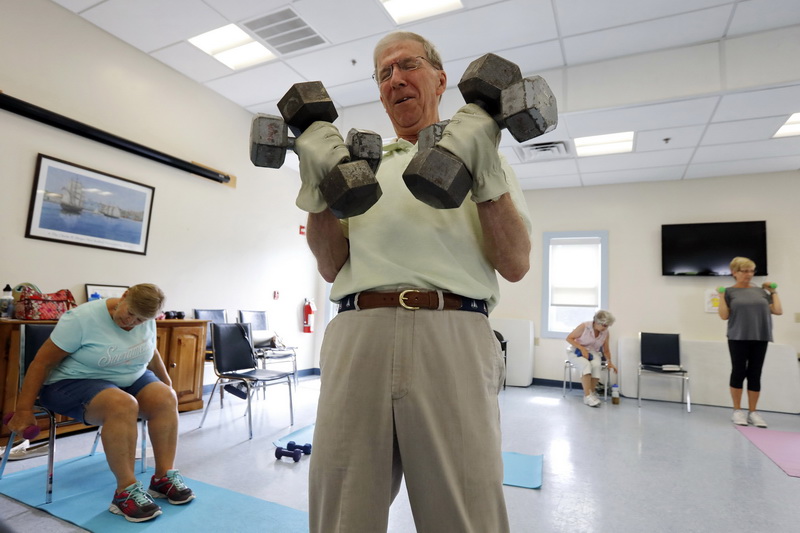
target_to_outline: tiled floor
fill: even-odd
[[[623,398],[620,405],[604,404],[599,409],[583,406],[578,389],[563,399],[560,388],[535,386],[526,388],[509,387],[501,396],[505,451],[544,455],[543,486],[539,491],[506,486],[505,491],[513,533],[598,532],[651,533],[672,532],[733,533],[788,532],[797,527],[800,479],[789,477],[732,426],[729,409],[695,405],[689,414],[681,404],[645,401],[639,410],[634,399]],[[280,386],[268,389],[269,403],[260,400],[254,416],[254,440],[247,439],[244,403],[230,397],[222,411],[215,400],[203,429],[196,429],[203,412],[183,413],[180,418],[179,467],[186,476],[306,511],[308,461],[274,460],[272,441],[314,422],[319,380],[303,379],[296,394],[295,428],[289,428],[285,392]],[[72,532],[81,530],[0,496],[0,519],[15,532]],[[390,533],[409,533],[415,530],[406,494],[402,491],[391,511]],[[59,438],[58,460],[81,454],[90,448],[92,434]],[[800,431],[800,416],[764,412],[771,430]],[[10,463],[9,472],[44,463],[44,457]],[[204,505],[201,493],[192,505]]]

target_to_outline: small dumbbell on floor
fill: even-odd
[[[298,448],[291,450],[285,449],[281,447],[277,447],[275,453],[276,459],[280,459],[283,457],[291,457],[294,462],[299,462],[302,455],[303,455],[303,451]]]
[[[291,451],[296,450],[301,450],[303,454],[307,455],[311,455],[312,446],[309,442],[304,445],[299,445],[293,441],[289,441],[287,444],[287,449]]]
[[[333,122],[338,116],[333,103],[321,82],[296,83],[277,104],[282,117],[264,114],[255,115],[251,125],[250,140],[250,157],[253,164],[260,167],[279,168],[283,165],[287,150],[295,150],[295,138],[288,136],[289,129],[298,137],[315,121]],[[365,213],[380,197],[382,192],[375,176],[382,154],[382,140],[376,132],[352,129],[347,135],[347,144],[350,155],[349,160],[341,163],[331,170],[320,185],[320,191],[329,207],[338,218],[346,218]]]
[[[544,79],[538,76],[523,78],[517,65],[494,54],[487,54],[471,62],[458,84],[465,102],[477,104],[492,117],[501,129],[506,128],[519,143],[542,135],[556,128],[558,116],[555,97]],[[403,177],[407,187],[417,199],[435,208],[446,209],[459,207],[472,187],[472,176],[461,161],[446,150],[434,145],[440,140],[443,129],[434,124],[432,142],[426,142],[424,146],[418,142],[418,152],[405,170]]]

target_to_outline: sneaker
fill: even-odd
[[[762,428],[766,428],[767,424],[761,416],[761,415],[756,412],[757,411],[753,411],[748,413],[747,418],[747,423],[754,426]]]
[[[167,471],[166,476],[158,480],[153,475],[148,491],[151,496],[155,498],[166,498],[170,504],[178,505],[187,503],[195,498],[193,491],[185,484],[182,477],[177,469],[172,469]]]
[[[747,417],[743,411],[738,409],[733,411],[733,415],[731,419],[734,424],[744,426],[748,425]]]
[[[593,407],[599,407],[600,402],[598,398],[593,394],[588,394],[590,395],[585,395],[584,398],[583,403],[588,406]]]
[[[137,482],[127,487],[121,492],[115,492],[112,502],[108,510],[114,514],[123,515],[129,522],[143,522],[154,518],[162,514],[161,508],[156,504],[148,493],[141,482]]]

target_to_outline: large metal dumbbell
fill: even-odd
[[[557,125],[557,109],[555,97],[544,79],[539,76],[523,78],[517,65],[494,54],[486,54],[469,65],[458,85],[466,102],[478,104],[497,122],[501,129],[506,127],[518,142],[523,142],[553,130]],[[472,186],[472,176],[460,160],[443,148],[434,146],[440,139],[444,127],[430,126],[433,143],[427,136],[424,143],[418,145],[418,153],[409,165],[403,175],[405,183],[414,196],[432,207],[446,209],[460,206]]]
[[[289,128],[298,137],[315,121],[333,122],[339,115],[321,82],[296,83],[279,102],[278,107],[282,117],[258,113],[253,119],[250,136],[250,158],[254,165],[271,168],[280,168],[285,160],[286,150],[295,150],[295,138],[289,136]],[[345,218],[362,214],[372,206],[382,194],[374,174],[380,164],[382,140],[378,134],[364,130],[351,130],[347,138],[350,158],[333,168],[320,185],[320,190],[327,204],[338,218]]]

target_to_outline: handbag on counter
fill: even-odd
[[[65,288],[54,293],[43,293],[34,285],[27,283],[23,283],[14,288],[15,306],[14,318],[25,320],[56,320],[69,310],[77,306],[72,293]]]

